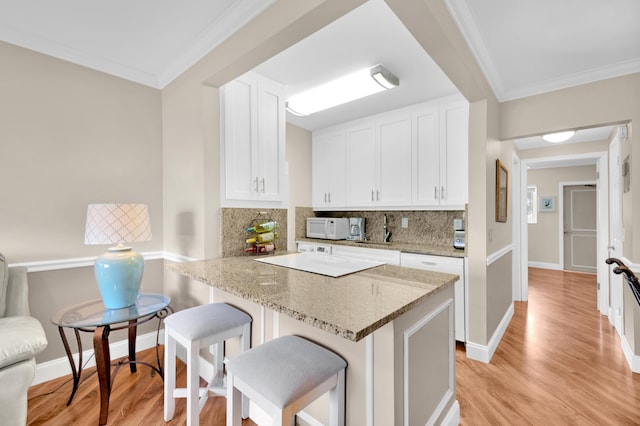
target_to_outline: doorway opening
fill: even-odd
[[[609,316],[609,291],[608,268],[604,261],[608,254],[607,250],[608,234],[608,192],[609,185],[608,178],[608,152],[594,152],[581,154],[527,159],[521,160],[520,174],[520,194],[527,194],[528,171],[542,168],[576,166],[583,165],[596,165],[596,217],[599,225],[596,231],[596,270],[598,286],[597,307],[602,314]],[[520,221],[520,288],[518,293],[523,301],[528,299],[529,234],[528,230],[526,197],[521,197],[517,216]],[[558,234],[563,235],[563,226],[558,225]],[[558,251],[564,252],[564,248],[558,247]]]

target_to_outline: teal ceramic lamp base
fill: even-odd
[[[103,302],[107,309],[118,309],[134,305],[139,294],[140,284],[144,267],[144,261],[141,255],[134,251],[129,247],[118,246],[109,248],[109,251],[98,258],[95,263],[95,275]]]

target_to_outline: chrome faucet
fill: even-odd
[[[385,213],[383,216],[383,232],[384,230],[383,237],[383,242],[389,242],[391,234],[389,230],[388,232],[387,217],[387,216]]]

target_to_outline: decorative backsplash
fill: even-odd
[[[278,236],[275,242],[278,251],[287,251],[287,209],[271,209],[265,210],[241,208],[222,208],[222,222],[221,226],[222,232],[221,238],[222,246],[222,257],[226,257],[248,255],[244,250],[249,246],[245,240],[252,236],[246,232],[246,228],[254,225],[254,219],[262,220],[262,218],[275,220],[278,224],[277,232]]]
[[[296,238],[304,238],[306,234],[306,217],[365,217],[365,231],[368,240],[372,242],[382,242],[384,237],[383,230],[383,215],[387,215],[388,229],[391,233],[391,241],[404,243],[453,246],[453,219],[465,219],[465,211],[357,211],[317,212],[309,207],[296,207]],[[402,228],[402,218],[408,218],[408,228]]]

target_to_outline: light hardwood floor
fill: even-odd
[[[529,274],[529,301],[525,303],[516,302],[514,316],[490,364],[467,360],[463,349],[458,349],[456,356],[456,396],[461,405],[461,425],[625,425],[640,424],[640,375],[631,372],[621,351],[620,339],[606,318],[596,311],[596,282],[595,275],[530,268]],[[94,375],[81,385],[71,407],[65,406],[70,386],[65,377],[32,387],[30,391],[28,425],[96,425],[99,411],[97,380]],[[147,368],[141,366],[135,375],[130,375],[124,367],[117,375],[113,386],[108,425],[162,425],[162,381],[157,377],[151,377]],[[204,406],[200,424],[219,426],[225,425],[225,398],[214,398]],[[185,424],[184,402],[177,401],[175,418],[167,424]],[[151,361],[153,353],[149,350],[140,353],[140,357]],[[184,380],[184,369],[180,369],[177,380]],[[252,421],[242,425],[254,425]]]
[[[461,425],[623,425],[640,424],[640,375],[632,373],[621,351],[620,339],[606,317],[599,314],[596,308],[596,275],[529,268],[529,302],[516,302],[514,316],[489,365],[466,359],[464,352],[457,351],[456,392],[461,408]]]

